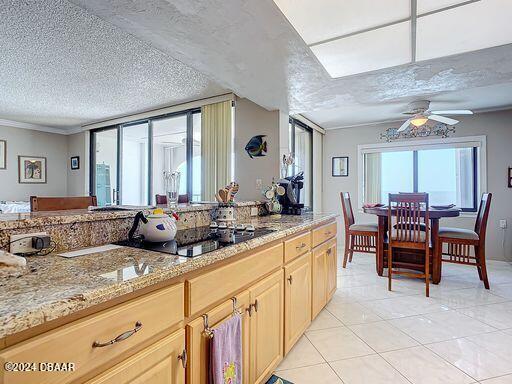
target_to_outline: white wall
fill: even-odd
[[[240,184],[240,189],[237,195],[237,200],[261,200],[263,197],[260,190],[256,189],[256,180],[261,178],[263,186],[270,185],[273,177],[277,180],[280,176],[280,145],[279,141],[280,131],[280,116],[279,111],[269,111],[247,99],[237,98],[235,109],[235,137],[234,141],[235,163],[235,175],[234,180]],[[256,157],[251,159],[245,150],[245,146],[254,135],[266,135],[265,139],[267,142],[268,153],[263,157]]]
[[[67,149],[68,143],[68,138],[64,135],[11,127],[0,126],[0,139],[7,141],[7,169],[0,171],[0,200],[19,200],[28,201],[31,195],[48,196],[67,196],[67,176],[69,165],[69,161]],[[18,155],[35,156],[47,157],[47,184],[22,184],[18,183]]]
[[[67,136],[67,153],[68,157],[67,176],[67,196],[85,196],[89,194],[89,156],[90,134],[87,130],[86,132],[81,132]],[[80,168],[77,170],[72,170],[70,166],[70,159],[75,156],[80,156]]]
[[[456,132],[453,136],[463,136],[486,135],[487,139],[487,191],[493,193],[493,198],[487,231],[487,258],[512,261],[512,189],[507,187],[507,168],[512,165],[512,110],[484,113],[460,118],[461,122],[456,127]],[[358,191],[357,147],[360,144],[368,144],[382,142],[379,138],[380,133],[391,126],[388,124],[381,124],[334,130],[328,130],[325,137],[324,146],[324,182],[323,205],[324,211],[341,214],[340,191],[347,191],[351,194],[354,210],[356,210]],[[331,160],[332,156],[349,156],[349,177],[331,177]],[[455,219],[441,221],[441,225],[450,225],[470,228],[474,227],[474,217],[460,217]],[[375,217],[355,211],[357,221],[376,221]],[[499,228],[499,219],[507,219],[509,226],[505,231]],[[340,236],[342,243],[345,237]]]

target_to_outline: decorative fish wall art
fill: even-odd
[[[267,142],[262,139],[267,136],[265,135],[257,135],[253,137],[249,140],[249,141],[245,147],[245,149],[251,159],[255,157],[261,157],[266,156],[267,150]]]

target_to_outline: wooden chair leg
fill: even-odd
[[[346,268],[347,261],[350,247],[350,242],[351,236],[348,234],[346,234],[345,239],[345,248],[343,262],[342,268]]]
[[[429,290],[430,270],[430,261],[429,250],[427,247],[425,254],[425,273],[426,293],[426,297],[429,297]]]
[[[486,267],[485,251],[485,247],[478,247],[478,264],[480,265],[481,271],[482,279],[484,283],[484,287],[487,289],[490,289]]]
[[[387,247],[389,248],[388,251],[388,291],[391,291],[392,289],[392,247]]]
[[[353,254],[354,244],[355,240],[355,236],[351,236],[350,245],[349,257],[348,261],[351,263],[352,262]]]

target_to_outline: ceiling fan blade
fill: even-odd
[[[397,131],[397,132],[401,132],[407,129],[410,125],[410,123],[411,119],[409,119],[405,121],[400,127]]]
[[[454,125],[458,123],[459,121],[457,120],[442,116],[438,115],[429,115],[428,118],[430,120],[438,121],[447,125]]]
[[[470,110],[437,110],[429,112],[432,114],[441,115],[471,115],[474,113]]]

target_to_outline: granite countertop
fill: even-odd
[[[214,251],[193,259],[138,249],[125,247],[74,258],[64,258],[53,254],[29,258],[27,260],[28,273],[19,277],[6,278],[0,281],[0,338],[8,336],[62,317],[146,287],[171,279],[229,258],[243,252],[334,219],[337,215],[329,214],[305,214],[301,216],[265,216],[252,219],[252,224],[258,227],[272,227],[275,232],[241,243]]]
[[[125,206],[126,210],[98,211],[90,211],[86,209],[82,209],[59,211],[47,211],[24,213],[8,213],[0,214],[0,230],[13,229],[32,227],[40,225],[58,225],[92,221],[105,220],[134,217],[140,208]],[[213,202],[202,202],[200,203],[180,204],[173,210],[177,212],[189,212],[211,210],[217,207],[219,203]],[[253,206],[263,204],[262,202],[256,201],[244,201],[234,203],[235,207]],[[167,211],[166,206],[159,205],[155,207],[163,208]],[[154,209],[148,206],[147,209]]]

